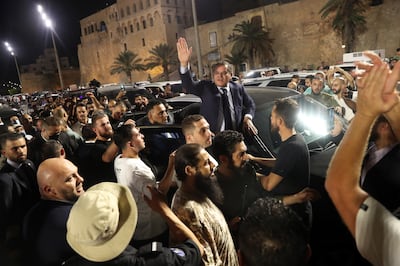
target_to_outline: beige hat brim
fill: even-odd
[[[136,226],[138,213],[136,204],[129,188],[116,183],[108,182],[103,182],[89,188],[89,191],[97,190],[98,191],[106,191],[112,193],[119,199],[118,203],[119,211],[119,219],[117,232],[108,240],[101,244],[95,245],[85,245],[77,241],[67,232],[67,241],[74,251],[75,251],[80,255],[88,260],[96,262],[102,262],[110,260],[116,257],[122,253],[128,245],[134,233]],[[68,218],[67,229],[71,226],[80,226],[77,224],[73,224]],[[69,216],[71,217],[73,213],[73,207]]]

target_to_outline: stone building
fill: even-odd
[[[125,50],[129,50],[139,55],[138,58],[145,59],[150,56],[149,52],[154,46],[164,43],[168,43],[172,48],[176,47],[176,41],[178,37],[183,35],[185,28],[192,25],[191,0],[117,0],[115,4],[111,5],[104,9],[81,20],[81,44],[78,45],[78,53],[81,75],[81,84],[86,84],[94,78],[103,84],[108,83],[124,83],[129,80],[124,73],[112,75],[110,73],[110,69],[115,59],[119,53]],[[132,80],[135,81],[147,80],[149,76],[154,77],[162,73],[161,68],[156,68],[151,70],[139,72],[132,71]]]
[[[20,70],[21,74],[22,92],[27,93],[32,93],[37,91],[48,90],[60,90],[60,83],[54,50],[53,48],[46,48],[43,54],[39,56],[33,64],[25,65],[21,66]],[[80,73],[79,69],[71,67],[68,57],[59,57],[64,86],[68,86],[72,84],[80,84]]]
[[[211,65],[217,61],[224,61],[225,57],[230,54],[233,43],[232,38],[233,29],[235,25],[245,20],[261,20],[264,28],[269,31],[270,35],[274,40],[273,49],[275,53],[274,64],[283,68],[287,65],[289,69],[314,68],[322,64],[330,65],[340,63],[344,52],[340,38],[331,28],[332,17],[323,21],[319,12],[327,1],[315,0],[302,0],[290,1],[275,1],[271,4],[237,13],[233,16],[217,21],[200,25],[199,30],[202,59],[205,74],[209,73]],[[382,5],[370,6],[365,14],[368,30],[364,33],[357,36],[355,51],[386,49],[386,56],[392,56],[400,45],[400,37],[396,18],[400,12],[400,0],[385,0]],[[185,35],[190,45],[194,46],[194,29],[192,27],[185,30]],[[264,67],[263,62],[257,61],[257,67]],[[192,62],[197,58],[196,54],[192,55]]]
[[[167,43],[174,48],[177,36],[185,36],[191,46],[195,46],[195,39],[192,21],[191,0],[118,0],[115,4],[81,20],[81,44],[77,47],[83,85],[95,78],[102,83],[122,83],[127,81],[125,74],[115,75],[110,75],[110,68],[116,56],[122,51],[128,49],[138,54],[143,60],[149,56],[148,51],[157,44]],[[294,69],[315,68],[320,65],[336,64],[341,62],[344,50],[340,38],[332,29],[331,25],[332,17],[327,19],[323,20],[319,12],[326,1],[316,0],[264,0],[265,6],[235,13],[234,15],[223,19],[199,25],[199,31],[203,70],[203,74],[209,74],[211,65],[218,61],[224,61],[226,56],[230,54],[233,43],[232,33],[235,25],[245,20],[255,20],[260,22],[274,40],[273,45],[275,56],[273,64],[282,68]],[[391,56],[400,45],[400,37],[396,18],[400,12],[400,0],[386,0],[381,4],[370,6],[365,14],[368,29],[365,33],[357,35],[356,46],[356,51],[385,49],[387,56]],[[162,69],[158,68],[145,72],[132,72],[134,81],[140,81],[160,74]],[[235,1],[220,0],[214,3],[223,3],[222,13],[228,12],[227,5]],[[195,71],[197,57],[193,48],[192,66]],[[256,59],[256,66],[261,67],[265,66],[265,62]],[[246,70],[246,61],[241,71]],[[210,5],[210,8],[222,8]],[[238,0],[234,3],[244,3]]]

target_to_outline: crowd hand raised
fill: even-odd
[[[187,42],[185,38],[181,37],[182,38],[179,38],[176,45],[177,45],[177,49],[178,57],[180,64],[183,67],[187,67],[192,53],[192,47],[189,48]]]
[[[357,80],[358,90],[359,90],[357,104],[357,113],[359,113],[368,116],[377,116],[388,111],[399,101],[397,93],[395,89],[398,81],[400,78],[400,63],[396,64],[392,71],[390,71],[388,65],[379,58],[379,56],[371,52],[364,52],[364,55],[370,58],[372,63],[360,62],[356,64],[358,68],[364,71],[364,72],[360,74]]]

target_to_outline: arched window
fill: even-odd
[[[100,24],[100,31],[103,32],[103,31],[107,31],[107,29],[106,25],[104,21],[101,21]]]
[[[154,25],[154,22],[152,17],[149,18],[149,23],[151,27]]]
[[[141,30],[140,29],[140,25],[138,21],[136,24],[137,31]]]
[[[137,9],[136,4],[133,4],[133,12],[136,13],[137,11]]]
[[[146,29],[146,20],[144,20],[142,21],[143,29]]]

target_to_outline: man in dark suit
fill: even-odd
[[[257,130],[252,121],[255,111],[255,103],[245,91],[243,86],[239,84],[230,81],[231,74],[225,64],[221,63],[215,64],[212,69],[213,81],[205,80],[194,82],[192,76],[189,70],[189,60],[193,49],[189,48],[184,38],[179,38],[177,45],[178,56],[180,63],[180,72],[182,81],[182,85],[188,92],[199,96],[202,100],[202,104],[200,108],[200,112],[210,124],[210,129],[214,132],[219,132],[228,129],[240,131],[243,129],[248,131],[253,134],[257,134]]]
[[[23,244],[21,232],[22,221],[24,216],[28,211],[39,199],[39,193],[36,180],[36,171],[35,167],[31,161],[27,159],[27,148],[26,141],[23,135],[18,133],[6,133],[0,137],[1,150],[2,154],[7,160],[0,171],[0,265],[17,265],[22,262],[23,254]]]

